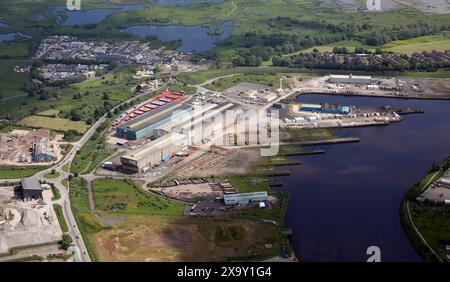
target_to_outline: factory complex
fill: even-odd
[[[221,115],[224,111],[233,107],[234,103],[218,104],[205,101],[193,103],[188,102],[183,93],[173,93],[166,91],[159,96],[145,102],[135,107],[131,110],[127,112],[127,116],[121,116],[122,120],[129,120],[121,124],[118,120],[115,129],[115,138],[118,138],[116,143],[122,146],[130,142],[128,149],[124,154],[120,156],[120,166],[122,171],[126,173],[145,173],[150,169],[164,162],[169,160],[176,154],[180,155],[189,146],[195,144],[200,144],[213,136],[215,132],[223,126],[222,118],[216,121],[216,115]],[[153,105],[157,107],[144,113],[142,109],[149,108]],[[136,111],[139,116],[132,118],[132,114],[136,114]]]
[[[176,153],[183,150],[187,145],[187,139],[185,135],[176,133],[172,133],[163,136],[147,144],[142,148],[141,148],[121,157],[122,171],[132,173],[146,172],[150,168],[167,160]]]
[[[113,124],[113,130],[120,126],[124,123],[128,122],[145,115],[150,112],[155,112],[153,111],[161,110],[161,108],[166,108],[170,105],[171,107],[187,98],[184,93],[176,92],[163,91],[161,94],[133,107],[133,108],[127,111],[118,118]]]
[[[164,125],[175,119],[187,114],[192,111],[192,107],[188,105],[175,103],[169,103],[158,108],[121,125],[116,128],[116,136],[122,138],[130,140],[135,140],[152,137],[155,129]]]
[[[342,84],[352,84],[359,85],[370,84],[374,81],[373,80],[372,76],[355,76],[351,74],[347,75],[330,75],[329,79],[329,83]]]

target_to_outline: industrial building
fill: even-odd
[[[372,84],[373,80],[374,79],[370,76],[355,76],[351,74],[347,75],[330,75],[329,80],[330,83],[339,84],[352,84],[359,85],[363,84],[367,85],[368,84]]]
[[[348,106],[343,106],[336,104],[323,103],[321,104],[299,104],[298,108],[300,111],[315,112],[327,113],[336,114],[349,114],[350,112],[350,107]]]
[[[319,104],[300,104],[299,106],[299,110],[302,111],[319,112],[321,111],[321,105]]]
[[[231,194],[226,194],[223,196],[225,204],[228,205],[246,205],[254,202],[258,202],[267,201],[268,199],[268,195],[266,191],[262,191],[264,192],[241,193]]]
[[[341,114],[349,114],[350,112],[350,107],[348,106],[342,106],[338,104],[321,103],[321,111],[322,113]]]
[[[183,124],[196,122],[200,122],[206,117],[205,113],[217,107],[217,104],[208,103],[198,107],[194,107],[192,111],[188,112],[190,114],[180,115],[169,122],[162,125],[154,129],[153,136],[154,138],[158,138],[172,131],[175,127],[180,126]],[[179,134],[183,132],[177,131]]]
[[[183,134],[187,136],[187,140],[189,145],[196,144],[200,141],[201,142],[205,138],[209,138],[208,134],[212,135],[221,130],[224,126],[220,119],[216,119],[215,117],[222,114],[228,109],[232,108],[235,104],[229,103],[221,106],[220,108],[208,107],[203,106],[202,114],[202,118],[194,118],[194,120],[189,120],[183,123],[178,124],[173,130],[178,133]],[[198,128],[202,128],[202,131],[198,132]]]
[[[144,145],[144,147],[131,152],[121,158],[122,169],[126,172],[136,173],[143,172],[150,168],[160,164],[163,161],[169,160],[176,153],[184,149],[187,145],[187,139],[186,135],[177,133],[170,133],[172,134],[167,134],[149,143]]]
[[[41,138],[33,144],[32,151],[32,157],[33,161],[38,162],[47,162],[54,161],[58,160],[54,153],[52,144],[48,138],[42,137],[44,138]]]
[[[42,199],[42,193],[43,189],[38,179],[30,177],[28,178],[21,179],[21,186],[24,200],[25,199],[30,199],[28,200],[35,199]]]
[[[161,107],[171,104],[174,106],[176,105],[174,104],[180,102],[186,98],[184,93],[164,91],[161,94],[146,101],[135,106],[120,116],[113,124],[112,128],[115,129],[121,124],[125,123],[140,117],[146,113],[153,112]]]
[[[192,107],[188,105],[172,103],[170,103],[145,114],[128,122],[123,124],[116,128],[116,136],[122,138],[130,140],[135,140],[140,139],[146,137],[152,137],[155,129],[164,125],[179,117],[188,113],[192,111]]]

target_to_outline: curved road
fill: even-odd
[[[77,151],[83,147],[83,146],[96,131],[99,126],[106,120],[106,114],[105,114],[93,124],[85,134],[77,142],[73,143],[73,148],[68,152],[64,158],[52,167],[36,173],[33,177],[37,178],[42,181],[46,181],[48,183],[52,183],[59,191],[61,198],[53,202],[62,205],[63,215],[67,223],[69,235],[72,237],[76,252],[77,261],[86,262],[90,262],[91,260],[84,241],[72,211],[69,194],[69,187],[65,187],[62,182],[63,180],[68,178],[70,173],[65,172],[62,168],[67,163],[69,167],[75,156]],[[128,103],[150,93],[142,93],[144,94],[137,95],[127,100],[112,108],[111,111],[113,111],[120,106],[126,103]],[[58,173],[59,177],[52,179],[45,178],[44,175],[51,172],[53,170]],[[17,182],[21,179],[0,179],[0,183],[9,182]]]

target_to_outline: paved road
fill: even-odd
[[[45,170],[36,173],[33,177],[37,178],[42,181],[45,181],[54,185],[59,191],[61,198],[53,202],[62,205],[63,215],[67,223],[69,231],[69,235],[73,238],[73,242],[76,253],[77,261],[87,262],[91,261],[84,241],[72,211],[69,194],[70,187],[65,187],[61,182],[69,177],[69,173],[65,172],[62,167],[67,164],[71,164],[78,150],[82,148],[83,146],[91,137],[95,133],[97,129],[106,119],[107,115],[105,114],[93,124],[85,134],[76,142],[72,143],[73,147],[60,162]],[[150,93],[142,93],[144,94],[137,95],[125,101],[110,110],[113,111],[120,106]],[[51,172],[53,169],[59,174],[59,177],[52,179],[45,178],[44,175]],[[11,182],[17,182],[21,179],[0,179],[0,183]]]

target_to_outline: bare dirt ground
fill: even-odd
[[[15,199],[13,187],[0,187],[0,254],[7,253],[10,248],[25,246],[29,246],[56,242],[61,239],[62,232],[51,202],[52,194],[51,190],[43,190],[43,200],[24,201]]]
[[[307,78],[291,77],[289,81],[297,88],[306,93],[328,93],[333,94],[337,93],[358,95],[375,96],[396,97],[411,98],[434,99],[450,99],[450,79],[435,79],[413,78],[401,78],[399,79],[405,81],[405,85],[402,90],[386,90],[382,89],[374,90],[373,89],[369,90],[366,85],[358,85],[340,84],[331,89],[329,83],[327,82],[328,76],[323,77]],[[385,79],[384,79],[384,81],[390,81]]]
[[[208,177],[212,175],[217,176],[237,174],[245,174],[250,166],[256,162],[259,158],[259,150],[255,149],[234,149],[229,151],[227,155],[209,153],[204,155],[198,159],[195,160],[172,175],[170,175],[176,178],[188,178],[196,176]]]
[[[164,190],[166,194],[173,195],[173,197],[177,197],[180,193],[191,193],[195,195],[196,194],[208,193],[208,194],[213,192],[211,187],[209,183],[202,183],[200,184],[193,184],[179,185],[171,187],[163,188],[157,188],[151,189],[156,191],[160,191],[160,192]]]
[[[439,202],[443,203],[446,200],[450,199],[450,190],[448,185],[446,184],[441,183],[441,181],[449,181],[450,179],[450,170],[449,170],[440,178],[431,184],[417,199],[421,201],[427,200],[435,202]]]
[[[215,220],[207,218],[175,218],[144,216],[137,216],[128,218],[126,223],[94,234],[91,239],[97,255],[100,261],[159,261],[163,262],[172,261],[222,261],[229,257],[263,254],[273,255],[274,247],[267,248],[265,244],[272,244],[278,230],[274,224],[243,220]],[[228,241],[218,240],[216,236],[216,229],[219,225],[225,228],[232,226],[241,226],[244,230],[244,238]]]
[[[59,134],[55,136],[51,136],[50,131],[45,129],[41,129],[33,131],[29,130],[21,130],[15,129],[8,133],[0,133],[0,166],[11,166],[36,165],[46,165],[49,163],[40,163],[32,161],[31,149],[34,143],[41,138],[47,138],[52,141],[53,152],[59,161],[62,155],[59,145],[61,142],[63,136]]]

